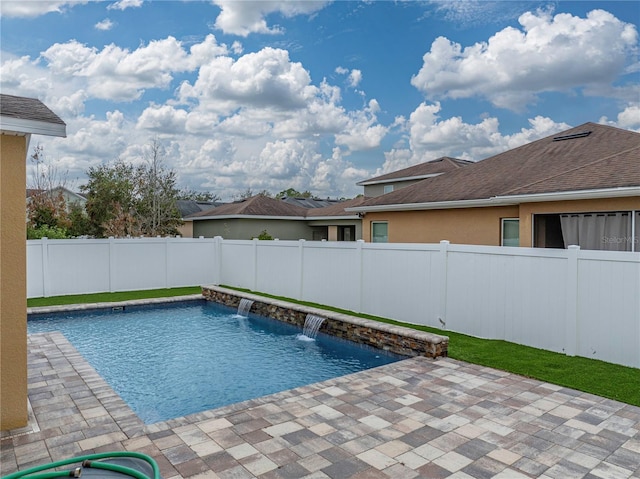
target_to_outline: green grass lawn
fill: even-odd
[[[197,286],[187,287],[165,289],[159,289],[139,291],[134,291],[110,293],[101,293],[77,295],[60,296],[43,298],[32,298],[27,300],[28,307],[34,307],[75,304],[107,302],[114,302],[130,300],[156,298],[177,296],[195,294],[201,293],[201,287]]]
[[[450,340],[448,353],[451,358],[502,370],[605,397],[640,407],[640,369],[622,366],[597,360],[579,357],[574,357],[499,340],[491,340],[481,339],[449,331],[404,323],[385,318],[362,314],[318,304],[298,301],[287,298],[252,292],[267,297],[360,317],[448,336]],[[107,293],[28,299],[28,307],[84,303],[107,302],[196,294],[201,292],[200,286],[183,288],[163,289],[114,293]],[[248,291],[237,288],[231,288],[240,291]]]

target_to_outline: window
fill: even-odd
[[[338,230],[337,241],[355,241],[355,226],[338,226],[337,232]]]
[[[638,251],[635,244],[638,225],[634,218],[638,213],[631,211],[619,211],[614,212],[575,213],[561,214],[560,218],[563,237],[565,246],[574,245],[579,245],[581,249],[598,250],[629,251]]]
[[[519,235],[519,219],[507,218],[503,218],[502,221],[501,246],[520,246]]]
[[[394,187],[391,183],[391,185],[384,185],[383,189],[383,193],[386,194],[391,192],[394,191]]]
[[[384,243],[388,242],[388,222],[372,222],[372,242]]]

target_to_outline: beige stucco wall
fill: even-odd
[[[447,240],[455,244],[501,245],[501,218],[518,218],[518,206],[507,206],[505,207],[471,208],[463,209],[407,211],[367,213],[363,219],[363,239],[367,242],[371,241],[371,221],[388,221],[388,241],[395,243],[437,243],[442,240]]]
[[[582,213],[612,211],[623,211],[640,210],[640,197],[619,198],[610,198],[587,200],[546,202],[534,203],[524,203],[520,205],[520,246],[528,247],[532,247],[532,227],[534,214],[573,213]]]
[[[640,210],[640,196],[623,198],[610,198],[587,200],[525,203],[515,206],[457,209],[367,213],[363,220],[363,239],[371,242],[371,221],[388,221],[388,242],[404,242],[437,243],[443,239],[455,244],[501,245],[501,218],[520,218],[520,246],[532,247],[532,235],[533,215],[538,214],[571,213],[609,211],[621,211]]]
[[[183,224],[177,227],[179,234],[183,237],[188,238],[192,238],[193,236],[193,226],[194,222],[190,221],[185,221]]]
[[[14,136],[1,134],[0,140],[0,337],[0,429],[5,430],[25,426],[28,420],[27,409],[27,343],[26,318],[26,220],[25,197],[27,138],[23,136]]]

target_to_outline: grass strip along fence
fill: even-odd
[[[391,319],[353,312],[315,303],[305,302],[229,286],[223,286],[238,291],[248,292],[266,297],[317,308],[447,336],[450,338],[448,353],[449,357],[470,363],[486,366],[581,391],[612,399],[640,407],[640,369],[628,367],[582,357],[574,357],[500,340],[488,340],[440,329],[400,322]],[[201,293],[201,287],[192,287],[66,296],[43,298],[33,298],[28,300],[29,307],[85,303],[108,302],[187,295]]]

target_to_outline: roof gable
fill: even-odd
[[[442,157],[437,159],[425,162],[363,181],[357,183],[357,185],[362,186],[391,182],[392,181],[424,178],[437,175],[469,165],[474,163],[470,161],[447,157]]]
[[[501,196],[505,196],[626,187],[640,187],[640,133],[592,123],[582,125],[530,143],[436,177],[427,179],[407,187],[367,201],[362,207],[389,205],[451,202],[473,200],[484,200]]]

